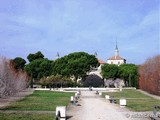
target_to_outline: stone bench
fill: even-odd
[[[80,90],[76,92],[78,93],[76,94],[81,95],[81,91]]]
[[[78,92],[75,93],[75,98],[78,100],[80,97],[80,93]]]
[[[96,95],[100,94],[98,93],[100,92],[96,91]]]
[[[115,105],[116,101],[117,100],[113,97],[115,96],[110,96],[109,101],[111,102],[109,103],[114,103]]]
[[[153,114],[154,115],[150,116],[151,120],[160,120],[160,114],[157,114],[158,110],[160,110],[160,105],[154,105],[153,108]]]
[[[77,99],[76,97],[72,96],[71,95],[70,101],[73,105],[77,105],[78,100]]]

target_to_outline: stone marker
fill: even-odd
[[[66,106],[57,106],[56,109],[56,120],[66,120]]]
[[[119,104],[120,102],[120,107],[124,107],[128,104],[126,104],[126,99],[120,99]]]
[[[105,95],[105,97],[107,100],[111,98],[110,97],[109,95]]]
[[[100,91],[99,93],[100,97],[102,94]]]
[[[70,101],[73,102],[74,101],[74,97],[72,96],[71,95]]]
[[[122,88],[120,88],[120,91],[122,91]]]

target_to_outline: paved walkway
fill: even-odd
[[[109,103],[109,101],[103,98],[98,95],[95,94],[95,91],[82,91],[81,97],[78,103],[79,103],[79,106],[76,106],[72,105],[67,108],[68,109],[67,112],[68,120],[149,120],[145,118],[142,119],[138,118],[139,119],[133,118],[132,119],[132,115],[137,114],[130,111],[128,109],[119,107],[119,105],[115,104],[113,104]],[[143,112],[142,114],[144,114]]]

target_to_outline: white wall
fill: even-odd
[[[110,64],[114,64],[119,65],[124,64],[125,61],[123,60],[107,60],[107,63]]]

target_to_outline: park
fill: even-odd
[[[133,88],[123,88],[122,90],[113,88],[92,88],[92,91],[88,88],[62,88],[58,90],[51,90],[48,88],[43,89],[41,88],[35,88],[34,90],[32,89],[25,91],[21,92],[21,93],[9,98],[12,99],[12,103],[10,100],[10,104],[6,104],[6,101],[0,99],[1,103],[0,104],[1,108],[0,109],[0,119],[11,120],[16,120],[18,119],[27,120],[31,119],[36,120],[45,120],[43,119],[51,120],[56,119],[56,106],[65,106],[65,114],[64,118],[60,118],[57,120],[85,120],[89,119],[96,120],[100,119],[101,120],[108,120],[110,119],[115,120],[119,119],[120,120],[147,120],[152,117],[155,116],[153,110],[153,105],[160,105],[160,97],[155,98],[155,97],[145,94]],[[80,92],[79,97],[71,101],[71,96],[78,97],[75,93]],[[120,105],[120,104],[120,99],[125,99],[127,103]],[[106,98],[106,94],[108,96],[114,96],[114,98]],[[156,115],[159,115],[158,110]],[[16,98],[17,96],[17,100],[14,100]],[[115,99],[115,101],[112,100]],[[25,93],[25,98],[24,96]]]
[[[102,79],[98,76],[94,74],[90,74],[86,75],[84,80],[78,77],[76,82],[76,77],[72,78],[67,77],[67,74],[73,72],[72,74],[83,77],[85,73],[80,71],[84,71],[84,67],[81,69],[78,67],[80,63],[77,62],[73,64],[75,71],[79,71],[78,73],[73,71],[71,65],[69,70],[71,72],[66,72],[66,76],[62,75],[55,75],[50,71],[51,75],[49,77],[48,73],[46,77],[42,77],[39,81],[39,73],[47,72],[48,67],[44,67],[38,70],[36,75],[36,71],[40,66],[35,62],[39,62],[41,65],[41,61],[46,61],[46,59],[36,57],[27,65],[22,68],[22,60],[9,60],[5,58],[1,58],[1,82],[0,113],[0,119],[9,120],[15,120],[19,119],[26,120],[45,120],[43,119],[51,120],[55,119],[60,120],[111,120],[109,119],[116,120],[144,120],[153,119],[157,120],[160,118],[159,109],[160,102],[159,91],[148,87],[147,91],[142,87],[146,84],[140,83],[143,79],[143,70],[154,65],[149,63],[151,62],[159,60],[159,55],[147,61],[145,65],[139,67],[135,65],[131,64],[123,64],[119,66],[111,64],[106,64],[102,65],[102,70],[101,75],[106,79]],[[90,55],[85,53],[79,52],[81,53],[72,53],[67,56],[58,59],[53,62],[54,68],[56,65],[56,70],[60,70],[53,72],[58,72],[62,71],[69,66],[65,66],[62,60],[66,61],[77,60],[81,61],[81,57],[83,60],[85,56],[89,56]],[[92,62],[92,65],[100,64],[95,56],[91,55],[91,60],[97,62]],[[150,71],[147,78],[152,77],[152,74],[154,74],[154,78],[149,78],[156,81],[156,76],[154,72]],[[34,56],[38,56],[42,57],[43,55],[39,52],[31,55]],[[156,82],[152,82],[151,86],[155,86],[158,84]],[[155,70],[159,70],[159,66],[154,66]],[[24,72],[25,69],[29,71],[28,76],[26,71]],[[63,67],[57,68],[63,63]],[[125,80],[124,79],[129,81],[127,85]],[[32,67],[33,64],[36,64],[37,66]],[[140,72],[141,73],[137,73],[137,68]],[[35,74],[32,77],[32,71]],[[155,95],[149,92],[155,92]],[[129,74],[134,73],[132,76]],[[136,78],[137,74],[140,75]],[[85,65],[90,63],[84,63]],[[16,61],[16,64],[12,64],[15,62]],[[49,63],[52,64],[51,60]],[[28,78],[30,79],[28,82]],[[11,82],[7,82],[7,80]]]
[[[0,0],[0,91],[0,120],[160,120],[160,36],[159,24],[160,26],[159,16],[160,0]]]

